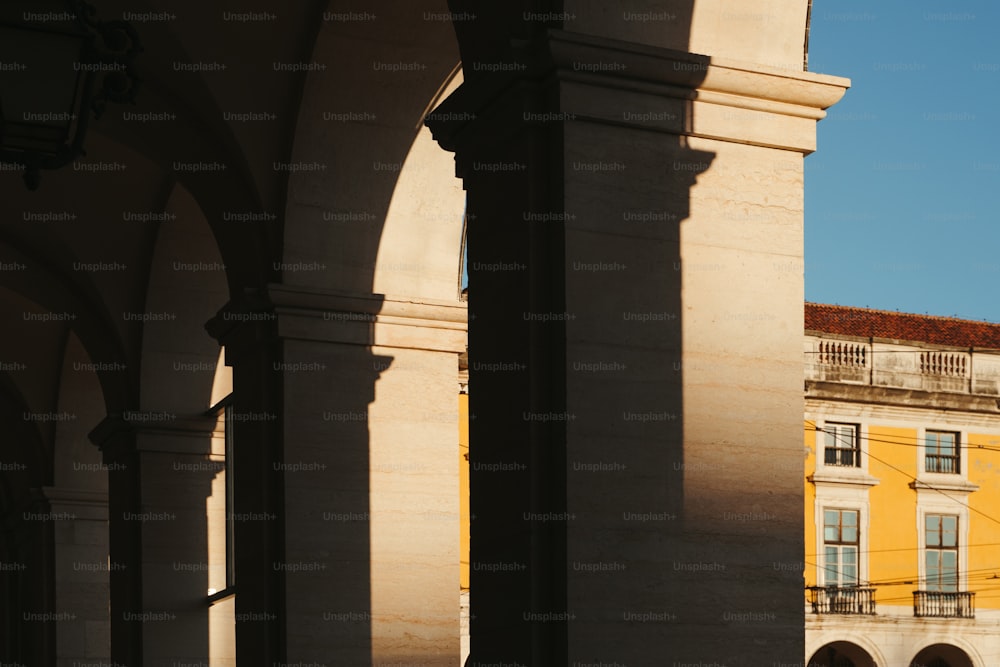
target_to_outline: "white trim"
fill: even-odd
[[[1000,413],[992,414],[926,407],[908,407],[869,403],[846,399],[842,401],[807,397],[805,401],[805,418],[812,421],[832,415],[842,416],[846,421],[862,421],[888,427],[913,428],[918,424],[928,425],[933,430],[963,430],[987,436],[997,436],[1000,446]]]

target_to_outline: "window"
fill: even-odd
[[[859,425],[855,424],[827,422],[824,428],[825,435],[824,458],[825,465],[834,466],[860,467]]]
[[[960,472],[959,467],[958,434],[953,432],[932,431],[928,430],[925,436],[925,471],[937,473],[952,473],[956,474]]]
[[[859,541],[858,512],[853,510],[827,509],[824,512],[824,547],[823,584],[827,586],[839,586],[858,585],[858,563]]]
[[[925,519],[925,536],[926,542],[925,555],[926,591],[958,592],[958,517],[953,515],[926,514]]]
[[[235,427],[233,394],[230,393],[205,413],[207,416],[222,417],[222,434],[224,438],[224,461],[223,465],[225,513],[224,523],[225,537],[225,573],[224,588],[220,591],[213,587],[209,589],[209,600],[212,604],[235,593],[236,572],[235,567],[235,479],[234,475],[235,459]]]

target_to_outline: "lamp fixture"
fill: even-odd
[[[30,191],[39,188],[42,169],[58,169],[71,163],[84,153],[83,145],[90,115],[99,120],[109,102],[134,104],[139,82],[134,70],[134,59],[142,50],[136,30],[124,20],[102,21],[96,17],[96,9],[82,0],[4,0],[0,5],[0,160],[23,167],[25,183]]]

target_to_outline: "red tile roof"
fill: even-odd
[[[964,347],[979,347],[1000,349],[1000,324],[982,322],[945,317],[911,314],[861,308],[810,303],[805,302],[805,330],[854,336],[883,338]]]

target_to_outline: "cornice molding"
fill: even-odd
[[[461,353],[466,349],[468,305],[461,301],[442,301],[370,294],[354,294],[309,287],[282,284],[269,286],[267,293],[277,316],[279,338],[288,339]]]
[[[920,474],[916,480],[910,482],[909,487],[918,492],[927,492],[936,493],[939,491],[944,491],[962,494],[968,494],[979,490],[980,486],[967,480],[967,479],[957,476],[948,476],[955,479],[948,479],[938,476],[931,477],[925,474]]]
[[[974,415],[995,425],[1000,425],[1000,400],[997,396],[963,393],[941,392],[930,392],[912,389],[895,388],[878,385],[858,384],[805,380],[805,389],[807,408],[810,401],[852,404],[864,404],[887,409],[956,412]]]
[[[817,472],[807,476],[807,480],[817,486],[854,486],[868,488],[876,485],[880,483],[879,479],[861,471],[851,474],[831,474],[828,472]]]
[[[842,98],[851,82],[844,78],[766,66],[551,29],[539,54],[523,52],[512,58],[510,71],[469,79],[430,115],[427,122],[436,140],[447,150],[456,151],[471,138],[485,133],[498,139],[530,124],[526,112],[560,114],[568,120],[624,126],[638,129],[811,153],[816,149],[815,122],[825,117],[825,110]],[[557,90],[558,94],[541,95],[544,89]]]
[[[713,93],[725,96],[718,99],[729,107],[747,104],[736,100],[758,100],[751,108],[817,119],[825,117],[824,110],[841,100],[851,82],[845,78],[756,64],[558,30],[549,32],[549,48],[554,63],[562,74],[561,78],[600,80],[610,87],[648,92],[669,92],[670,88],[698,92],[687,96],[702,98]],[[613,60],[618,67],[604,71],[589,72],[580,68],[580,63],[606,63]]]

